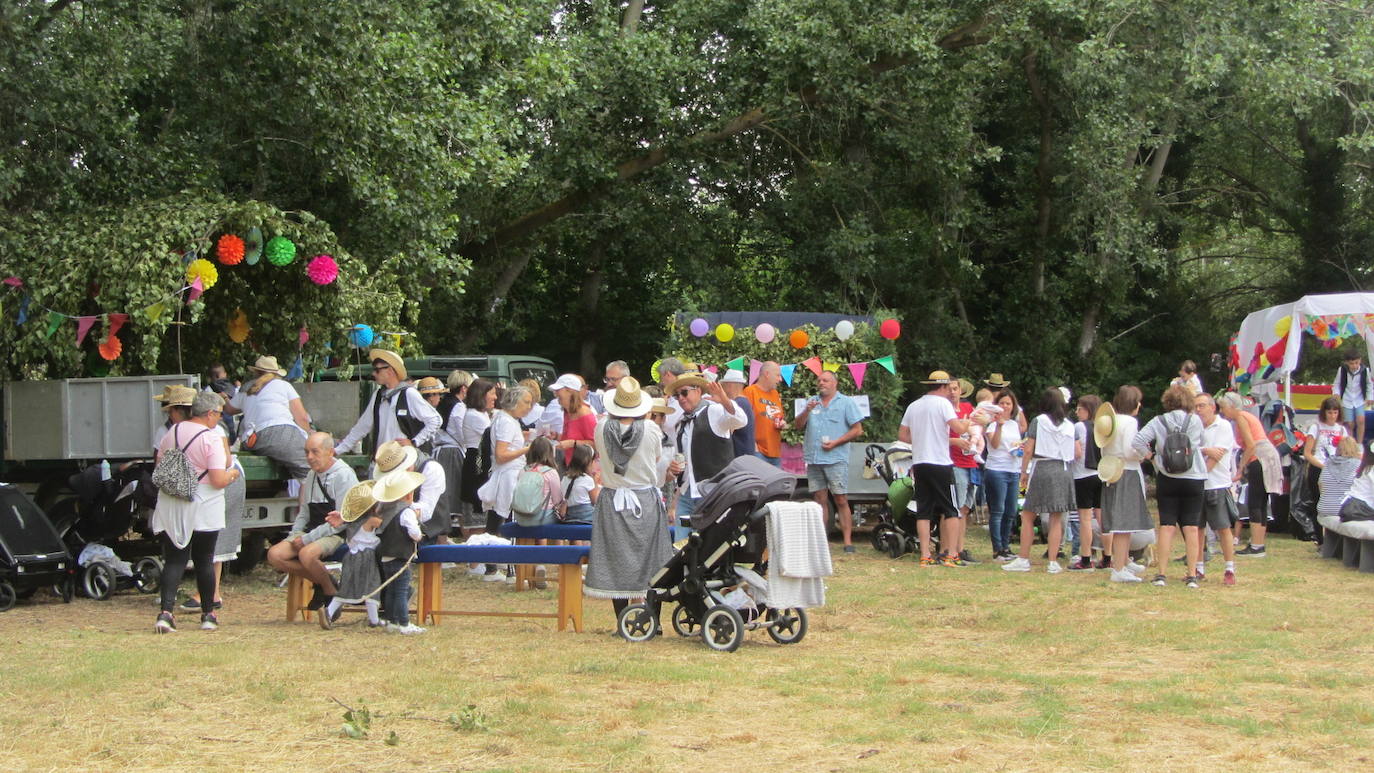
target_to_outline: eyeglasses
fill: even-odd
[[[383,370],[391,368],[390,365],[383,362],[378,362],[373,364],[374,371],[379,370]]]
[[[674,392],[673,395],[680,399],[691,393],[691,391],[699,389],[697,386],[690,386],[688,387],[684,387]]]
[[[617,384],[624,377],[604,377],[603,382],[607,385],[613,385]]]

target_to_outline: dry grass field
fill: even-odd
[[[1276,538],[1267,557],[1240,563],[1237,587],[1221,587],[1219,561],[1201,590],[1186,590],[1174,569],[1170,587],[1110,585],[1106,572],[1079,575],[1007,574],[991,563],[960,569],[919,569],[910,556],[897,563],[863,546],[852,556],[836,553],[827,606],[813,611],[806,640],[787,648],[754,631],[736,654],[720,654],[673,634],[639,645],[612,638],[609,603],[588,600],[588,633],[556,633],[550,621],[456,617],[416,638],[367,631],[352,614],[334,632],[282,620],[284,595],[267,570],[229,580],[220,631],[200,632],[190,614],[179,617],[181,633],[153,635],[154,598],[125,591],[104,604],[80,598],[66,606],[43,593],[0,616],[6,656],[0,666],[0,759],[7,770],[573,770],[1126,770],[1374,770],[1374,578],[1316,558],[1311,546]],[[445,594],[478,609],[553,609],[553,590],[515,593],[509,586],[483,583],[454,571]],[[362,738],[344,737],[344,704],[371,716]]]

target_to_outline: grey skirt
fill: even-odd
[[[350,552],[343,557],[341,564],[341,577],[336,597],[343,603],[360,603],[364,597],[373,592],[380,586],[382,579],[375,549],[366,549],[356,553]]]
[[[1154,523],[1147,509],[1144,479],[1142,471],[1135,469],[1126,469],[1116,483],[1104,485],[1102,493],[1102,511],[1103,531],[1110,533],[1124,533],[1154,530]]]
[[[639,511],[615,509],[616,490],[607,488],[601,491],[596,503],[588,567],[584,587],[585,596],[615,599],[630,599],[644,596],[652,578],[673,553],[667,525],[665,506],[657,488],[634,489],[628,492],[638,501]]]
[[[464,456],[461,448],[454,446],[448,446],[435,450],[433,463],[440,464],[445,476],[445,490],[440,496],[430,520],[422,525],[424,535],[431,538],[449,534],[453,527],[454,518],[460,515],[460,499],[459,494]]]
[[[1070,464],[1062,461],[1036,458],[1032,469],[1022,510],[1040,514],[1069,512],[1077,509],[1076,505],[1074,485]]]
[[[309,470],[305,457],[304,449],[305,437],[295,424],[272,426],[255,432],[257,439],[254,447],[246,450],[257,455],[269,457],[285,468],[284,472],[290,477],[297,480],[303,480]]]
[[[240,473],[240,477],[224,489],[225,497],[225,524],[218,534],[215,547],[215,561],[226,562],[236,558],[241,546],[243,518],[245,513],[246,481]]]

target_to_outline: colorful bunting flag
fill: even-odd
[[[303,375],[303,359],[299,354],[295,361],[289,370],[286,377],[290,381],[299,380]]]
[[[874,363],[879,365],[891,373],[895,375],[894,356],[888,355],[872,361]]]
[[[22,299],[19,306],[16,324],[18,325],[22,325],[26,323],[28,319],[28,309],[31,297],[26,294]]]
[[[786,385],[791,387],[795,369],[797,366],[793,364],[780,365],[780,375]]]
[[[727,362],[726,365],[727,369],[743,371],[746,360],[746,356],[740,356]]]
[[[3,284],[17,289],[23,287],[23,282],[18,276],[8,276],[3,280]]]
[[[868,363],[849,363],[847,366],[854,380],[856,390],[861,390]]]
[[[60,312],[50,311],[48,315],[47,328],[44,337],[49,338],[54,334],[65,318]]]
[[[97,316],[80,316],[76,318],[78,324],[76,344],[79,348],[83,343],[84,339],[97,320]]]
[[[309,341],[309,335],[306,327],[301,325],[298,335],[298,348],[302,348]]]
[[[820,358],[816,356],[814,356],[802,362],[801,364],[813,372],[817,377],[822,373],[822,362]]]
[[[109,313],[107,317],[109,329],[108,335],[112,337],[117,335],[122,326],[127,322],[129,315],[125,313]]]
[[[195,301],[201,296],[204,290],[201,279],[198,275],[191,283],[189,287],[190,291],[187,298],[187,304]]]
[[[718,375],[718,369],[716,365],[706,366],[702,371],[710,373],[713,375]]]
[[[828,371],[833,373],[837,373],[841,363],[831,362],[825,362],[823,365],[823,370]]]
[[[159,320],[166,308],[165,302],[160,301],[147,307],[144,312],[150,322],[155,322]]]
[[[748,377],[748,383],[752,384],[757,381],[761,371],[762,366],[762,362],[752,358],[750,361]]]

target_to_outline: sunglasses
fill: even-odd
[[[378,370],[382,370],[391,368],[391,366],[383,362],[378,362],[373,364],[374,371]]]
[[[693,386],[689,386],[675,391],[673,395],[680,399],[691,393],[693,390],[697,390],[700,388]]]

